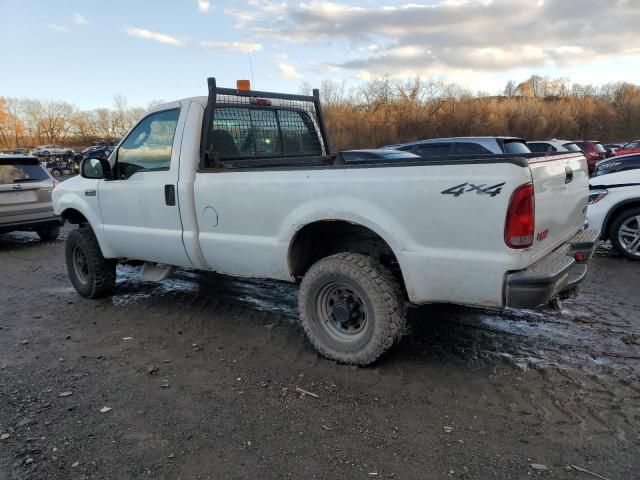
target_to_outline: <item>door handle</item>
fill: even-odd
[[[165,185],[164,188],[165,202],[167,206],[176,206],[175,186],[171,184],[168,185]]]
[[[571,168],[567,166],[566,168],[565,166],[565,175],[566,173],[565,180],[565,184],[571,183],[573,180],[574,173],[572,169]]]

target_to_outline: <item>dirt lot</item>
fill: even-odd
[[[132,267],[119,267],[117,294],[97,302],[80,298],[68,282],[64,262],[64,241],[41,244],[32,234],[9,234],[0,237],[0,479],[128,479],[132,478],[203,479],[384,479],[507,479],[546,478],[631,480],[640,478],[640,266],[620,258],[604,246],[599,250],[580,298],[565,302],[562,312],[491,311],[445,306],[411,309],[408,332],[401,345],[371,368],[345,367],[317,356],[297,325],[294,287],[280,283],[243,281],[183,271],[161,284],[139,282]],[[597,478],[570,465],[602,475]],[[299,395],[298,387],[316,395]]]

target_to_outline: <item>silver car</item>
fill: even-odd
[[[48,157],[49,156],[66,156],[70,157],[74,154],[73,150],[69,148],[54,144],[49,144],[47,145],[43,145],[35,148],[31,151],[31,155]]]
[[[61,221],[53,212],[51,196],[53,190],[58,183],[40,163],[37,158],[30,156],[0,154],[0,234],[15,231],[35,231],[42,240],[54,240],[59,236]]]
[[[417,155],[423,158],[429,158],[453,156],[469,156],[523,154],[531,153],[524,139],[515,137],[495,136],[486,136],[482,137],[459,137],[437,138],[387,146],[381,148],[408,151]]]

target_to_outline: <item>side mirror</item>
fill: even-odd
[[[82,177],[90,179],[111,179],[111,168],[109,163],[106,159],[96,158],[85,158],[80,165],[80,173]]]

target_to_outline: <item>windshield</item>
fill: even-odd
[[[47,180],[49,178],[46,172],[39,164],[27,163],[23,163],[14,160],[13,162],[0,161],[0,184],[8,184],[24,182],[34,182]]]
[[[525,142],[521,140],[504,140],[504,152],[508,154],[518,154],[531,153],[531,150],[527,146]]]

